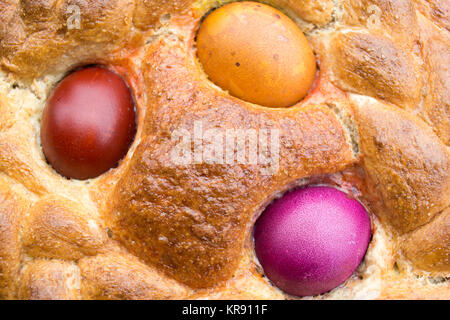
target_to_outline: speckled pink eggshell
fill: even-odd
[[[281,198],[274,201],[263,213],[256,223],[254,230],[254,237],[256,254],[264,270],[266,276],[279,288],[289,294],[297,296],[308,296],[320,294],[327,292],[338,286],[351,276],[363,259],[371,237],[371,228],[370,219],[365,209],[358,201],[348,198],[346,194],[332,187],[320,186],[311,186],[292,191],[286,194]]]

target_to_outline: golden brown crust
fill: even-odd
[[[20,182],[34,193],[41,194],[46,191],[45,182],[41,174],[42,170],[49,172],[47,167],[35,162],[39,159],[33,151],[33,147],[35,142],[33,134],[31,131],[31,125],[26,127],[22,121],[18,121],[8,128],[7,125],[0,133],[0,170],[5,173],[11,178]]]
[[[17,2],[9,1],[0,3],[0,7],[5,14],[0,17],[1,24],[9,27],[0,29],[0,62],[2,67],[23,77],[29,78],[38,77],[45,72],[58,72],[72,68],[82,63],[104,61],[115,51],[126,49],[130,45],[137,43],[138,39],[132,30],[132,21],[134,5],[133,0],[105,0],[89,2],[83,0],[67,1],[48,0],[44,1],[28,0]],[[77,7],[82,15],[79,20],[79,25],[72,18],[76,12],[73,6]]]
[[[255,219],[272,199],[290,188],[307,183],[327,183],[338,186],[361,198],[370,210],[374,224],[373,237],[364,261],[354,276],[341,287],[317,298],[378,298],[382,299],[419,298],[450,298],[449,224],[450,180],[449,74],[447,64],[449,53],[448,1],[421,0],[319,1],[272,0],[268,2],[284,11],[305,29],[317,56],[320,72],[314,88],[306,99],[291,108],[271,109],[243,102],[211,84],[197,63],[195,55],[195,34],[203,15],[218,4],[208,0],[146,1],[142,0],[84,1],[29,0],[25,1],[0,0],[0,123],[0,299],[172,299],[186,298],[247,299],[290,298],[266,281],[254,256],[250,233]],[[119,167],[87,182],[68,180],[60,176],[46,163],[39,144],[39,120],[46,99],[55,83],[77,65],[99,62],[121,74],[129,83],[135,95],[138,112],[138,129],[135,142]],[[202,163],[193,165],[170,165],[171,135],[176,128],[191,132],[196,122],[201,121],[204,129],[278,129],[280,134],[280,166],[270,176],[261,173],[268,165]],[[78,5],[82,15],[80,29],[68,29],[69,5]],[[379,21],[373,20],[376,8],[380,10]]]
[[[83,297],[89,299],[176,299],[186,296],[188,290],[173,281],[166,279],[157,272],[153,270],[132,256],[118,253],[112,253],[107,255],[99,255],[94,257],[82,259],[79,264],[81,275],[83,279],[81,291]]]
[[[185,67],[186,55],[190,55],[189,48],[167,47],[166,40],[149,47],[145,60],[144,74],[150,102],[145,121],[141,124],[145,133],[141,138],[141,143],[135,152],[128,171],[123,175],[113,196],[116,200],[108,215],[114,226],[114,233],[126,246],[143,259],[161,268],[177,279],[194,287],[211,286],[230,277],[239,261],[244,241],[248,236],[250,222],[254,220],[256,211],[262,202],[289,182],[311,175],[337,171],[354,160],[351,146],[347,143],[345,131],[339,127],[339,121],[336,116],[328,107],[311,105],[294,107],[287,112],[279,112],[274,109],[256,110],[248,104],[220,93],[198,81],[194,84],[183,81],[188,78],[199,78],[194,59]],[[279,169],[271,176],[261,175],[262,167],[253,165],[231,165],[203,164],[183,166],[170,166],[170,152],[178,142],[168,138],[173,128],[183,128],[190,132],[194,129],[195,121],[201,122],[205,131],[212,128],[237,129],[278,129],[281,141]],[[181,105],[189,105],[189,108],[176,108]],[[156,70],[152,69],[155,64],[161,67]]]
[[[436,0],[415,0],[418,9],[431,20],[437,23],[440,27],[444,28],[448,31],[450,31],[450,4],[448,1]]]
[[[33,257],[56,258],[70,260],[77,260],[85,256],[96,255],[105,244],[107,239],[106,233],[100,228],[95,220],[89,218],[89,214],[85,208],[78,208],[77,204],[67,199],[44,198],[35,204],[31,209],[24,227],[23,245],[27,254]]]
[[[80,299],[80,294],[79,290],[80,280],[79,271],[75,264],[68,262],[53,260],[35,260],[25,264],[21,270],[20,281],[21,284],[18,293],[18,298],[30,300],[75,300]]]
[[[406,234],[402,239],[401,245],[406,257],[412,261],[417,268],[436,273],[448,271],[448,267],[450,263],[450,209],[446,208],[434,219],[422,227],[417,229],[410,234]]]
[[[273,0],[268,2],[282,9],[287,10],[291,10],[295,15],[304,20],[308,22],[312,23],[316,25],[323,26],[331,22],[333,18],[334,9],[334,4],[332,0],[315,1],[313,0],[305,0],[300,2],[293,0],[281,0],[277,1]]]
[[[181,13],[186,12],[195,1],[193,0],[162,0],[156,1],[140,0],[136,0],[135,3],[135,7],[133,15],[133,24],[138,28],[144,31],[155,26],[167,23],[170,19],[172,14],[177,14]]]
[[[404,108],[412,108],[418,104],[422,87],[422,82],[412,55],[398,47],[392,40],[371,34],[355,32],[336,35],[331,44],[331,54],[334,60],[333,67],[334,74],[336,78],[335,82],[337,86],[345,90],[382,99]]]
[[[425,119],[429,121],[436,133],[447,146],[450,146],[450,69],[445,65],[445,61],[449,61],[450,57],[450,36],[448,32],[443,32],[429,23],[426,19],[422,18],[421,28],[423,29],[422,36],[422,54],[428,70],[428,76],[426,79],[427,88],[424,101],[424,107]]]
[[[363,165],[373,186],[378,188],[377,193],[382,200],[374,204],[377,213],[386,223],[390,224],[401,234],[412,231],[430,221],[445,208],[450,204],[450,155],[448,150],[424,123],[401,110],[373,103],[360,106],[357,111],[357,119],[360,130],[360,147],[364,156]]]
[[[22,199],[16,195],[13,191],[9,189],[4,181],[0,185],[0,299],[4,299],[13,298],[15,293],[17,284],[15,280],[18,276],[20,269],[20,264],[22,252],[20,241],[20,223],[23,213]]]
[[[416,10],[413,2],[409,0],[371,0],[365,1],[351,0],[343,2],[344,10],[342,17],[343,21],[353,27],[365,26],[371,33],[383,35],[387,37],[391,37],[396,40],[397,45],[404,47],[408,50],[412,50],[415,43],[419,38],[418,27]]]

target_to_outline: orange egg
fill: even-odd
[[[207,16],[201,25],[197,37],[198,57],[206,73],[213,82],[234,96],[253,103],[270,107],[289,107],[305,97],[314,82],[316,71],[316,64],[314,55],[310,44],[298,26],[289,18],[279,11],[267,5],[255,2],[236,2],[220,7]]]

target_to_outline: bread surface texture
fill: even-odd
[[[328,184],[349,192],[367,207],[372,223],[372,239],[363,262],[352,277],[333,291],[306,299],[450,299],[450,70],[450,2],[446,0],[275,0],[263,1],[286,13],[303,30],[313,48],[319,69],[314,87],[305,99],[288,108],[270,108],[242,101],[213,84],[202,69],[196,54],[196,34],[203,17],[211,10],[231,1],[190,0],[0,0],[0,299],[295,299],[276,288],[265,276],[254,254],[252,232],[254,222],[270,202],[292,188],[310,184]],[[121,74],[134,94],[137,114],[137,132],[132,146],[118,166],[94,179],[82,181],[61,177],[46,161],[40,143],[40,121],[47,99],[58,82],[73,69],[96,63]],[[200,162],[192,164],[172,164],[171,152],[179,142],[170,138],[176,129],[192,133],[200,122],[203,130],[254,130],[279,133],[279,155],[275,169],[270,164]],[[72,14],[79,12],[79,22]]]

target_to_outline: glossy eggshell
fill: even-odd
[[[265,211],[257,221],[254,230],[255,251],[267,277],[282,290],[289,294],[296,296],[310,296],[325,293],[340,285],[348,279],[360,264],[366,252],[371,236],[371,228],[370,219],[365,209],[358,201],[348,198],[346,194],[334,188],[323,186],[312,186],[292,191],[274,201]]]
[[[136,130],[134,101],[130,90],[122,78],[113,72],[101,67],[88,67],[72,73],[62,80],[54,89],[48,100],[42,116],[41,127],[41,139],[43,151],[47,160],[56,171],[63,176],[82,180],[96,177],[117,165],[127,152],[129,147],[133,140]]]
[[[207,16],[200,26],[197,38],[197,47],[199,60],[205,72],[213,82],[232,95],[252,103],[270,107],[287,107],[293,105],[306,95],[314,82],[316,73],[316,64],[314,55],[310,44],[303,33],[293,21],[281,12],[267,5],[254,2],[234,2],[217,9]]]

